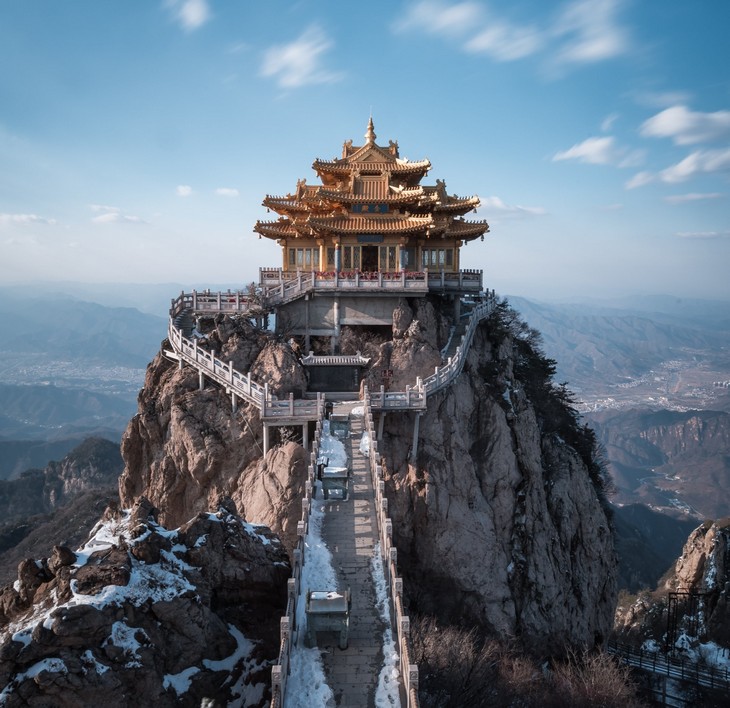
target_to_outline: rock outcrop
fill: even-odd
[[[634,602],[617,608],[615,628],[616,634],[623,640],[639,645],[648,640],[664,647],[669,643],[691,654],[704,644],[711,643],[730,650],[730,518],[717,521],[706,521],[691,533],[680,556],[662,584],[652,593],[644,593]],[[670,593],[677,593],[676,622],[675,636],[667,637],[667,599]]]
[[[4,706],[47,705],[62,707],[112,704],[116,706],[198,706],[207,698],[215,705],[265,706],[269,680],[269,661],[278,651],[278,622],[286,602],[286,581],[291,572],[286,552],[276,537],[241,520],[231,499],[221,499],[217,513],[200,513],[173,532],[157,524],[155,508],[142,498],[131,512],[109,511],[83,549],[75,553],[58,545],[48,559],[20,563],[17,581],[0,592],[0,626],[3,638],[0,647],[0,701]]]
[[[139,396],[139,412],[130,422],[121,443],[125,469],[119,484],[121,505],[129,508],[142,494],[160,509],[160,521],[169,526],[177,526],[193,515],[208,508],[220,494],[231,497],[245,518],[271,527],[290,548],[296,533],[296,523],[301,516],[301,500],[306,469],[306,453],[300,445],[290,441],[272,449],[266,457],[262,457],[262,427],[256,406],[240,403],[237,412],[233,413],[230,396],[210,382],[201,392],[197,373],[188,366],[182,370],[159,354],[148,368],[145,385]],[[253,328],[246,320],[220,316],[200,323],[206,334],[200,343],[216,351],[216,356],[242,370],[259,373],[256,381],[268,383],[273,394],[282,397],[307,385],[305,373],[290,347]]]
[[[514,315],[503,307],[478,327],[464,369],[453,385],[429,399],[428,409],[421,417],[418,453],[412,462],[414,414],[388,414],[381,451],[385,455],[386,486],[395,539],[412,611],[431,614],[451,623],[475,623],[496,634],[518,638],[525,647],[542,654],[560,653],[568,646],[594,646],[609,637],[616,597],[616,560],[611,525],[602,498],[601,471],[596,462],[592,432],[581,427],[564,390],[550,383],[551,363],[533,346],[536,335],[508,321]],[[390,359],[404,372],[418,372],[423,333],[413,326],[416,316],[406,328],[399,324]],[[430,342],[432,352],[441,342]]]
[[[60,462],[51,461],[42,469],[33,469],[23,472],[18,480],[0,481],[0,518],[5,522],[38,514],[49,513],[72,500],[77,496],[92,489],[108,489],[117,485],[123,466],[118,444],[101,438],[89,438],[69,452]]]

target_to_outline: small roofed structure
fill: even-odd
[[[321,272],[395,273],[425,271],[459,272],[460,266],[460,248],[467,242],[484,236],[490,230],[487,221],[467,221],[463,216],[478,207],[480,202],[477,196],[463,197],[447,194],[445,182],[437,180],[434,186],[420,185],[432,166],[428,159],[413,162],[400,157],[397,142],[390,141],[388,147],[378,146],[372,118],[370,117],[363,146],[354,146],[351,140],[344,143],[341,158],[330,160],[315,159],[313,166],[321,185],[308,185],[305,180],[299,180],[294,193],[283,196],[267,196],[262,204],[280,216],[276,221],[257,221],[254,231],[282,246],[282,272],[310,271]]]

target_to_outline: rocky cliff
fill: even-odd
[[[270,678],[268,660],[278,650],[278,620],[286,603],[286,580],[291,572],[283,546],[267,530],[242,522],[230,500],[222,499],[217,513],[198,514],[177,530],[167,530],[156,521],[156,510],[142,498],[131,511],[108,510],[84,547],[75,552],[64,546],[56,546],[50,558],[21,562],[16,583],[0,590],[0,687],[0,703],[5,706],[52,705],[60,708],[109,704],[129,708],[141,705],[198,706],[206,699],[213,705],[264,706]]]
[[[131,420],[122,440],[122,453],[126,466],[119,485],[122,507],[130,507],[142,494],[160,509],[160,521],[169,526],[177,526],[195,514],[208,509],[221,493],[232,498],[243,517],[267,525],[280,534],[287,545],[292,545],[301,511],[301,502],[306,466],[306,452],[297,442],[285,440],[262,458],[262,428],[257,407],[241,403],[234,415],[229,396],[209,382],[201,392],[197,373],[188,367],[182,369],[159,354],[149,366],[139,400],[139,413]],[[259,383],[268,383],[273,394],[284,397],[294,390],[306,387],[305,374],[291,347],[252,327],[247,320],[221,316],[199,322],[200,345],[216,351],[216,356],[231,363],[240,371],[250,371]]]
[[[54,543],[75,544],[83,541],[110,499],[116,499],[119,476],[124,468],[118,444],[99,438],[90,438],[75,447],[59,461],[51,461],[42,469],[28,469],[17,479],[0,482],[0,584],[12,582],[18,562],[28,556],[39,557],[49,554]]]
[[[550,382],[555,365],[540,353],[537,334],[524,326],[504,303],[477,330],[463,371],[453,385],[432,397],[420,423],[420,440],[415,461],[411,461],[414,415],[388,414],[383,444],[387,474],[386,486],[399,558],[414,611],[435,615],[452,622],[475,623],[497,634],[520,639],[523,645],[542,654],[560,653],[566,646],[592,646],[608,638],[616,596],[616,562],[612,531],[603,497],[603,473],[597,461],[594,435],[580,423],[565,389]],[[438,309],[420,304],[418,309],[396,314],[393,343],[384,347],[387,365],[402,373],[427,375],[428,351],[436,353],[443,344]]]
[[[728,649],[730,644],[730,518],[715,521],[708,520],[693,531],[684,546],[682,553],[659,587],[652,593],[643,593],[633,602],[619,605],[616,612],[616,632],[622,639],[637,644],[648,641],[662,647],[669,644],[695,658],[701,654],[701,649],[709,643]],[[668,637],[667,604],[670,593],[677,593],[676,626],[674,636]]]

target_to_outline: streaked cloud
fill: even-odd
[[[629,32],[618,19],[623,0],[575,0],[564,5],[552,22],[539,26],[532,22],[517,24],[495,10],[493,5],[468,1],[454,3],[443,0],[419,0],[408,5],[404,13],[392,26],[394,32],[416,32],[440,37],[458,44],[459,49],[470,53],[486,55],[497,61],[504,62],[525,58],[546,51],[553,65],[583,64],[600,61],[621,55],[629,49]]]
[[[665,201],[672,204],[678,204],[697,201],[718,199],[723,197],[723,194],[715,192],[716,193],[690,193],[678,195],[672,195],[664,197]]]
[[[176,194],[181,197],[187,197],[192,195],[193,191],[191,185],[178,185],[176,188]]]
[[[453,4],[439,0],[423,0],[410,4],[403,16],[394,23],[393,28],[396,32],[403,32],[413,30],[434,35],[444,35],[452,37],[458,37],[469,33],[475,26],[484,22],[485,16],[481,5],[475,2],[461,2]]]
[[[692,111],[683,105],[676,105],[662,111],[644,122],[639,130],[643,136],[671,138],[676,145],[687,145],[705,142],[713,142],[730,137],[730,111],[725,110],[708,113]]]
[[[623,4],[622,0],[578,0],[565,6],[552,29],[552,34],[559,38],[562,43],[557,49],[556,59],[558,63],[592,63],[616,57],[626,52],[629,47],[628,31],[619,21],[618,14]]]
[[[343,78],[343,73],[330,71],[323,66],[324,55],[333,47],[333,43],[319,26],[311,25],[297,39],[290,43],[271,47],[264,54],[260,74],[268,78],[274,78],[281,88],[296,88],[307,85],[337,82]]]
[[[610,136],[595,137],[594,136],[574,145],[568,149],[557,153],[553,156],[552,161],[576,160],[587,164],[612,165],[622,168],[635,167],[644,162],[645,154],[643,150],[631,150],[625,147],[618,145],[614,137]]]
[[[465,47],[469,52],[487,54],[498,61],[512,61],[532,55],[541,49],[543,44],[543,35],[536,27],[520,27],[502,22],[490,23],[490,24],[466,43]]]
[[[689,239],[710,240],[730,237],[730,231],[703,231],[701,232],[679,232],[675,235],[684,239]]]
[[[518,205],[510,205],[506,203],[498,196],[489,196],[491,197],[481,198],[481,203],[479,210],[489,212],[498,212],[502,215],[525,216],[539,216],[548,213],[543,207],[529,207]]]
[[[574,159],[591,164],[611,164],[613,161],[614,145],[615,141],[613,137],[607,136],[605,137],[592,137],[574,145],[567,150],[556,153],[553,157],[553,161],[558,161]]]
[[[667,168],[660,173],[660,180],[669,183],[675,183],[685,181],[699,174],[726,172],[730,172],[730,148],[699,150],[692,153],[678,163]]]
[[[238,197],[239,193],[238,189],[222,187],[215,190],[216,195],[227,197]]]
[[[147,223],[139,217],[125,214],[117,207],[101,205],[90,205],[91,210],[97,213],[97,216],[92,217],[91,222],[97,224],[109,224],[113,223],[132,224],[140,224]]]
[[[641,171],[628,180],[624,185],[627,190],[638,188],[655,181],[656,177],[653,173],[646,171]]]
[[[211,16],[210,8],[208,4],[207,0],[165,0],[165,5],[171,14],[173,18],[187,33],[196,30],[208,21]]]
[[[13,225],[28,225],[35,224],[54,225],[57,223],[55,219],[51,219],[34,214],[16,213],[0,213],[0,226]]]

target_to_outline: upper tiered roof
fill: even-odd
[[[305,180],[298,180],[296,193],[283,196],[267,195],[262,204],[280,215],[279,221],[258,221],[253,230],[271,239],[292,238],[310,238],[318,236],[375,233],[403,235],[417,234],[424,238],[454,238],[465,242],[482,236],[490,229],[486,221],[464,221],[463,216],[480,205],[479,198],[448,195],[444,181],[437,180],[435,186],[424,186],[419,183],[432,167],[428,159],[414,162],[400,158],[397,142],[390,141],[388,147],[377,145],[373,122],[370,118],[365,136],[366,142],[361,146],[354,146],[351,140],[344,142],[341,158],[329,160],[316,159],[312,165],[323,185],[308,185]]]

